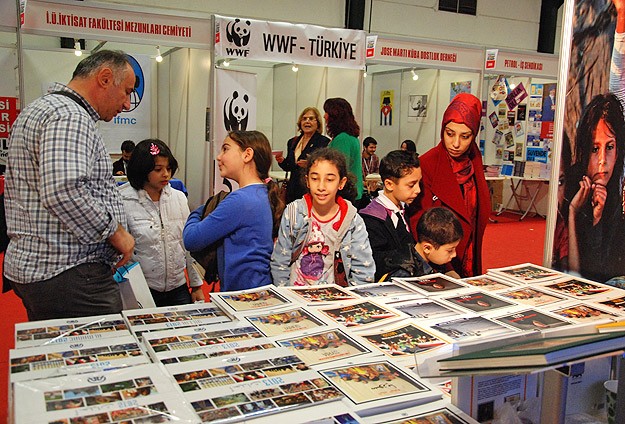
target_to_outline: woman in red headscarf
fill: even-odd
[[[454,98],[444,113],[441,132],[441,142],[420,157],[422,173],[422,194],[409,206],[410,228],[417,240],[416,224],[423,213],[430,208],[442,206],[450,209],[458,216],[465,234],[456,248],[457,255],[451,262],[449,266],[462,277],[474,276],[482,273],[482,240],[491,209],[489,190],[484,175],[481,154],[475,140],[480,127],[481,115],[481,101],[471,94],[461,93]]]

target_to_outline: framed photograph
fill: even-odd
[[[311,314],[303,308],[290,308],[288,309],[273,310],[261,315],[247,316],[245,318],[248,322],[259,330],[266,336],[276,336],[286,333],[311,329],[328,325]]]
[[[408,118],[413,118],[416,120],[425,122],[427,121],[428,111],[428,95],[423,94],[421,95],[414,95],[410,94],[409,97],[408,114]]]
[[[561,301],[565,299],[561,296],[560,296],[532,287],[521,287],[498,293],[502,297],[510,299],[518,304],[533,306],[539,306]]]
[[[455,341],[461,341],[479,338],[485,338],[502,334],[509,334],[514,332],[514,330],[484,317],[477,317],[469,316],[428,325],[429,328],[439,332]]]
[[[396,281],[418,292],[428,295],[436,295],[456,290],[464,289],[468,286],[463,285],[459,280],[456,280],[439,273],[436,273],[421,277],[401,278],[397,278]]]
[[[495,291],[504,289],[508,289],[514,286],[514,284],[506,281],[502,281],[490,275],[480,275],[482,276],[471,277],[462,279],[461,281],[466,284],[479,288],[480,290]]]
[[[544,267],[529,263],[525,263],[514,266],[490,269],[487,273],[496,275],[510,280],[516,283],[522,284],[543,282],[557,279],[566,275],[563,273]]]
[[[243,312],[247,312],[271,308],[275,308],[281,306],[287,306],[292,303],[289,299],[282,295],[273,287],[269,286],[259,288],[234,292],[221,292],[215,293],[211,296],[214,302],[224,307],[224,309],[232,313]]]
[[[461,315],[460,312],[446,305],[444,305],[432,299],[415,299],[417,300],[387,302],[386,304],[403,313],[413,318],[426,319],[434,319],[453,316]]]
[[[520,330],[544,330],[557,327],[571,325],[571,323],[564,320],[535,309],[524,310],[526,311],[515,312],[507,315],[496,317],[495,319],[500,322],[504,323]]]
[[[288,287],[280,288],[280,290],[284,290],[289,294],[293,296],[298,300],[311,304],[318,304],[334,302],[344,302],[350,300],[355,300],[359,298],[359,296],[355,295],[346,289],[334,284],[330,284],[328,285],[307,286],[299,287]]]
[[[381,352],[390,357],[412,357],[417,354],[448,344],[449,342],[414,324],[410,323],[386,327],[376,331],[359,332],[358,335],[362,337],[370,343]]]
[[[380,304],[372,302],[368,301],[359,301],[334,307],[319,308],[319,312],[323,314],[333,321],[340,325],[347,327],[363,327],[379,325],[395,320],[406,318],[402,314]]]
[[[444,297],[443,300],[463,309],[472,312],[480,314],[492,312],[502,308],[507,308],[516,306],[516,304],[505,300],[499,297],[479,291],[474,291],[469,293],[465,293],[456,296]]]
[[[550,312],[554,314],[577,323],[600,322],[605,322],[614,321],[620,319],[618,315],[601,309],[591,304],[579,303],[573,303],[551,309]]]

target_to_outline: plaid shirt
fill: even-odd
[[[96,124],[101,117],[83,98],[86,109],[70,98],[62,95],[45,95],[32,103],[22,111],[15,122],[10,135],[5,187],[6,213],[8,232],[11,239],[5,256],[4,273],[10,280],[19,283],[31,283],[46,280],[82,263],[106,263],[113,264],[119,253],[106,241],[116,230],[118,223],[126,226],[123,204],[115,186],[110,158]],[[55,84],[54,91],[73,91],[62,84]]]

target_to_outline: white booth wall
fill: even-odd
[[[441,70],[437,69],[420,69],[414,71],[419,78],[415,82],[410,68],[393,71],[386,71],[378,73],[369,73],[366,79],[365,87],[365,101],[364,116],[369,117],[364,123],[361,139],[367,136],[373,136],[378,142],[377,155],[381,158],[389,152],[400,148],[401,142],[406,139],[410,139],[414,141],[421,155],[440,142],[440,123],[442,116],[450,101],[450,88],[452,82],[465,81],[471,81],[471,93],[480,98],[481,76],[479,72]],[[380,125],[380,99],[381,91],[394,90],[393,113],[392,125]],[[408,117],[410,95],[428,95],[427,118],[416,118]]]

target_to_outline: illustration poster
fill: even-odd
[[[461,81],[457,82],[451,82],[450,87],[450,103],[456,95],[462,93],[471,93],[471,86],[472,82],[470,81]]]
[[[394,96],[394,90],[383,90],[380,94],[380,126],[392,126],[393,118]]]

